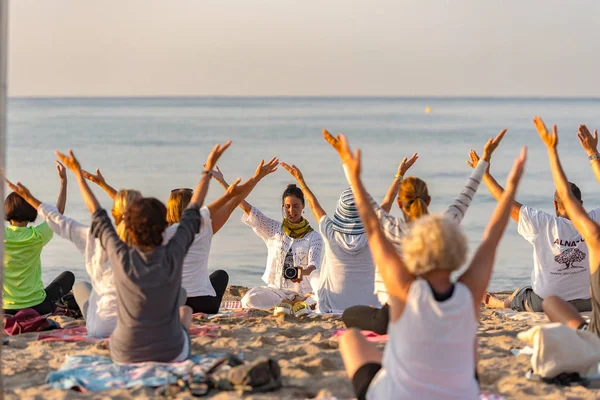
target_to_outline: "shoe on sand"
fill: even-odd
[[[293,314],[297,317],[309,314],[311,313],[311,309],[310,308],[306,303],[307,302],[299,302],[295,304],[294,305],[292,309]]]
[[[279,303],[274,309],[274,316],[285,315],[290,315],[292,312],[292,306],[288,303]]]

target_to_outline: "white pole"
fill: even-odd
[[[7,48],[8,42],[7,38],[8,34],[8,0],[0,0],[0,199],[4,200],[5,159],[6,115],[7,87],[7,61],[8,53]],[[4,262],[4,228],[0,232],[0,283],[3,288]],[[4,392],[2,376],[0,373],[0,397]],[[4,208],[0,206],[0,212],[1,220],[4,221]],[[0,306],[0,316],[3,317],[3,310]],[[3,331],[0,337],[4,340],[5,334]],[[2,345],[0,345],[0,360],[1,358],[1,351]],[[0,301],[3,295],[0,294]]]

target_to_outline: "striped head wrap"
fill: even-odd
[[[333,226],[333,230],[334,230],[343,234],[356,235],[364,234],[365,230],[360,218],[355,203],[354,197],[351,189],[349,188],[341,193],[335,213],[332,218]]]

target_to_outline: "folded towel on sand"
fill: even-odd
[[[60,325],[54,321],[42,316],[35,310],[30,308],[19,310],[14,316],[9,316],[4,319],[4,330],[6,334],[10,336],[20,334],[34,332],[46,331],[54,329],[61,329]]]
[[[39,334],[37,340],[44,341],[82,342],[89,342],[94,343],[103,340],[109,340],[107,338],[88,336],[86,326],[78,326],[76,327],[68,328],[57,331],[55,331],[45,334]],[[218,325],[208,325],[200,326],[192,325],[189,329],[189,333],[191,337],[200,337],[202,336],[212,338],[216,338],[216,331],[220,330]]]
[[[116,364],[108,357],[93,355],[74,355],[68,357],[59,370],[48,374],[46,381],[52,388],[61,389],[70,389],[75,388],[83,392],[90,391],[94,392],[112,389],[132,388],[141,386],[158,387],[170,383],[175,383],[178,377],[186,379],[191,376],[198,377],[204,376],[205,372],[209,370],[219,355],[194,355],[188,360],[178,363],[166,363],[148,362],[133,364]]]
[[[388,335],[380,335],[376,333],[371,331],[363,330],[361,332],[369,342],[376,342],[374,343],[383,342],[387,342],[388,340]],[[348,330],[346,329],[341,329],[334,331],[332,335],[333,338],[338,338],[342,335]]]

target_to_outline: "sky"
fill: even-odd
[[[600,97],[600,1],[596,0],[496,0],[388,0],[368,1],[336,0],[315,1],[259,0],[11,0],[9,8],[9,57],[8,90],[10,96],[449,96]]]

